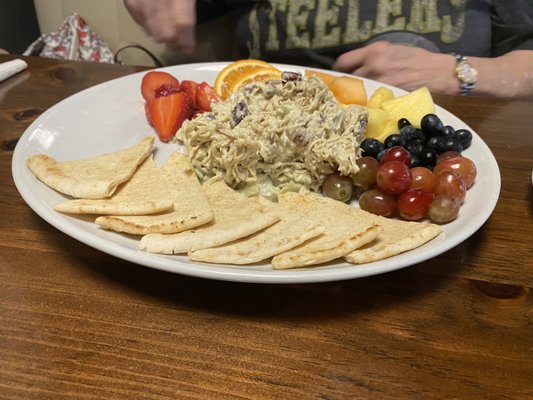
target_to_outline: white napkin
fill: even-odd
[[[22,71],[27,68],[28,64],[24,61],[20,59],[16,59],[9,61],[0,64],[0,82],[7,79],[12,76]]]

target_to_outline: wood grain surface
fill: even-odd
[[[119,260],[80,243],[52,227],[30,209],[17,192],[11,174],[11,159],[18,139],[33,120],[57,102],[89,86],[138,71],[132,67],[30,58],[28,70],[0,84],[0,399],[466,399],[533,399],[533,190],[530,179],[533,166],[533,103],[472,98],[435,96],[436,102],[469,124],[490,147],[501,169],[502,189],[496,209],[485,225],[469,239],[443,255],[414,266],[383,275],[341,282],[298,285],[256,285],[204,280],[157,271]],[[0,56],[1,63],[12,56]]]

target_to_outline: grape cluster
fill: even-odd
[[[409,152],[411,159],[410,167],[423,166],[430,168],[434,167],[440,154],[450,151],[460,153],[471,145],[472,139],[472,133],[467,129],[460,129],[456,130],[452,127],[448,125],[444,125],[440,118],[434,114],[427,114],[422,119],[420,123],[421,129],[415,128],[407,119],[403,118],[398,121],[398,132],[390,135],[382,142],[376,139],[370,138],[365,139],[361,144],[362,156],[370,156],[380,160],[383,155],[389,149],[397,146],[405,148]]]
[[[456,218],[468,190],[474,182],[477,172],[474,162],[460,153],[472,143],[472,133],[464,129],[456,130],[443,124],[435,114],[428,114],[421,120],[421,129],[416,129],[405,118],[398,121],[399,133],[388,136],[384,143],[371,139],[365,139],[361,145],[363,154],[357,161],[359,172],[351,178],[337,174],[330,175],[324,180],[323,191],[325,195],[345,202],[351,200],[354,193],[358,197],[360,208],[369,212],[383,216],[399,216],[405,220],[415,221],[427,218],[438,223],[446,223]]]

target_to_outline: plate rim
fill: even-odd
[[[24,148],[29,148],[31,134],[52,113],[71,101],[118,82],[140,77],[148,71],[141,71],[94,85],[63,99],[49,108],[28,126],[19,139],[14,151],[11,164],[14,183],[21,196],[29,207],[48,223],[63,233],[82,243],[112,256],[146,267],[199,278],[226,281],[253,283],[284,284],[327,282],[361,278],[386,273],[405,268],[436,257],[466,240],[485,224],[493,212],[498,202],[501,188],[501,176],[498,164],[489,147],[470,126],[450,112],[436,104],[436,113],[457,119],[472,132],[478,145],[482,146],[486,156],[490,156],[490,163],[497,178],[492,182],[493,190],[489,203],[481,211],[476,224],[469,225],[465,230],[461,239],[447,238],[444,230],[440,236],[445,238],[443,243],[439,243],[430,257],[424,254],[407,262],[406,258],[413,255],[413,250],[386,259],[359,265],[344,263],[332,268],[328,268],[329,263],[323,266],[282,270],[260,270],[250,266],[239,266],[201,263],[190,261],[185,263],[174,258],[186,256],[168,256],[143,252],[139,250],[134,251],[117,243],[79,229],[69,221],[74,217],[56,212],[50,208],[46,208],[31,196],[31,190],[23,184],[23,174],[28,172],[23,154]],[[171,71],[185,68],[199,70],[204,69],[219,70],[230,62],[206,62],[163,67],[154,70]],[[272,64],[276,67],[293,70],[310,69],[332,73],[322,69],[285,64]],[[388,87],[399,93],[407,93],[407,91],[369,79],[362,78],[366,83]],[[391,260],[398,260],[397,265],[393,267],[389,265]],[[180,264],[179,269],[173,264]],[[340,76],[345,74],[333,72]],[[168,258],[174,259],[169,263]]]

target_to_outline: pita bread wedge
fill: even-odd
[[[393,256],[416,248],[424,244],[440,234],[442,230],[440,226],[428,223],[413,222],[397,220],[381,217],[367,213],[367,218],[382,226],[382,231],[378,237],[372,242],[352,252],[344,257],[345,260],[354,264],[361,264],[379,260]],[[365,211],[359,210],[363,213]]]
[[[232,189],[220,180],[213,179],[203,184],[202,189],[215,214],[214,220],[197,228],[179,233],[167,235],[161,234],[150,234],[142,237],[139,246],[140,250],[157,253],[170,254],[179,254],[200,249],[218,246],[255,233],[279,221],[281,216],[275,207],[265,207],[264,203],[259,201],[255,198],[248,198]]]
[[[276,269],[284,269],[308,266],[324,263],[342,257],[365,244],[369,243],[377,237],[381,228],[376,224],[360,218],[359,210],[344,203],[306,191],[298,193],[287,192],[278,196],[281,205],[291,204],[294,209],[306,216],[307,220],[316,220],[325,227],[325,233],[293,249],[275,256],[272,260],[272,266]]]
[[[275,205],[279,210],[281,217],[280,221],[254,234],[221,246],[189,252],[189,257],[195,261],[226,264],[252,264],[266,259],[283,252],[287,251],[324,232],[325,228],[315,220],[310,220],[291,204]],[[261,199],[265,202],[269,200]]]
[[[59,204],[54,207],[56,211],[75,214],[124,215],[144,215],[158,213],[172,208],[174,202],[167,188],[161,172],[158,168],[151,155],[140,165],[131,178],[117,189],[111,198],[105,199],[79,199],[69,200]]]
[[[202,225],[214,219],[214,213],[201,189],[201,185],[187,157],[174,152],[167,160],[161,170],[168,189],[174,201],[174,207],[168,211],[160,214],[135,216],[101,216],[96,219],[95,223],[105,229],[133,234],[166,233],[176,233]]]
[[[93,199],[101,199],[110,197],[119,185],[129,179],[141,163],[151,154],[154,137],[145,137],[141,142],[127,149],[103,155],[80,160],[68,161],[58,161],[46,155],[37,155],[30,157],[27,161],[27,165],[37,178],[53,189],[76,198]]]

